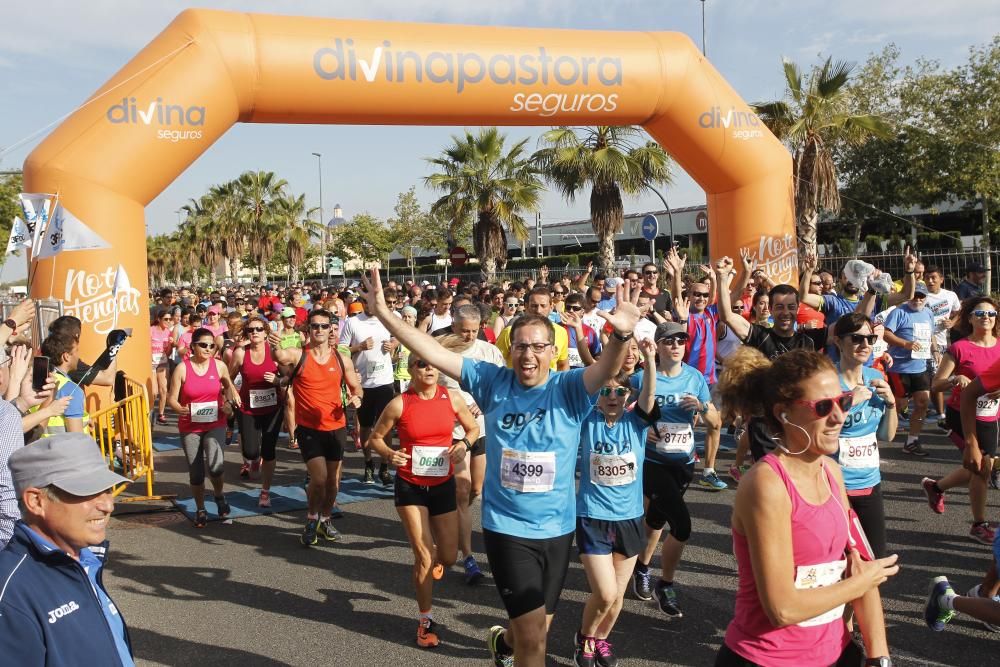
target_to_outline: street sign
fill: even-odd
[[[465,249],[459,246],[456,246],[450,250],[449,255],[452,266],[459,267],[464,265],[468,259],[468,254]]]
[[[337,257],[333,257],[329,260],[328,271],[328,275],[344,275],[344,259]]]
[[[641,224],[641,229],[644,240],[653,241],[656,237],[658,233],[658,221],[656,217],[650,214],[644,217]]]
[[[701,232],[707,231],[708,221],[708,217],[706,211],[700,211],[696,216],[696,220],[695,220],[697,229]]]

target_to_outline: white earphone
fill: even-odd
[[[794,456],[802,454],[810,448],[812,443],[811,438],[807,430],[798,425],[791,422],[787,419],[787,412],[781,412],[781,418],[784,424],[797,428],[805,433],[807,440],[806,446],[801,450],[796,452],[792,452],[785,447],[778,438],[775,438],[776,446],[787,454]]]

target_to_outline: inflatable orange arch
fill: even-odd
[[[74,252],[39,262],[31,295],[62,298],[67,312],[83,320],[82,354],[92,359],[102,352],[113,306],[111,291],[116,266],[121,262],[139,292],[120,296],[119,326],[132,326],[136,333],[119,358],[119,366],[134,378],[149,381],[150,367],[144,207],[236,122],[425,125],[642,125],[707,192],[712,254],[736,256],[740,248],[748,248],[775,281],[793,281],[796,269],[790,154],[683,33],[610,32],[419,24],[292,17],[187,9],[33,151],[23,166],[26,192],[59,192],[61,204],[113,245],[110,249]]]

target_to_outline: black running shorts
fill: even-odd
[[[574,535],[572,532],[559,537],[544,539],[530,539],[511,536],[483,529],[484,546],[497,589],[510,618],[514,619],[544,606],[546,614],[554,614],[565,582]]]
[[[403,479],[397,474],[395,478],[394,494],[396,507],[405,506],[422,506],[427,508],[429,516],[436,516],[457,510],[456,489],[455,478],[451,477],[446,481],[440,484],[432,486],[424,486],[413,484]]]
[[[321,431],[302,426],[297,426],[295,435],[304,462],[308,463],[311,459],[321,457],[325,458],[327,462],[333,462],[342,461],[346,442],[346,428],[342,428],[331,431]]]
[[[359,425],[363,428],[372,428],[387,405],[394,397],[395,393],[393,384],[388,384],[383,386],[368,388],[364,388],[361,404],[357,411]]]

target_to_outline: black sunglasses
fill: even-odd
[[[669,346],[684,346],[688,341],[688,336],[684,334],[680,334],[676,335],[661,337],[658,342],[664,343]]]
[[[873,334],[867,335],[853,333],[849,335],[851,340],[854,345],[859,345],[866,342],[869,346],[873,346],[877,340],[879,336]]]
[[[246,331],[250,333],[257,333],[264,332],[266,328],[258,326],[256,327],[248,327],[247,326]]]
[[[310,323],[310,328],[314,330],[326,330],[333,326],[329,323]]]
[[[431,366],[427,361],[423,360],[416,360],[413,365],[418,368],[421,369],[426,369],[430,367]]]
[[[613,391],[617,397],[623,397],[627,395],[630,391],[628,388],[619,386],[613,389],[609,387],[602,387],[600,390],[600,396],[609,396]]]
[[[647,270],[643,272],[645,276],[646,275],[657,275],[658,273],[658,271],[654,270]]]
[[[194,345],[203,349],[208,350],[213,349],[216,347],[215,343],[196,342]]]
[[[572,305],[570,306],[566,306],[566,310],[572,312],[582,311],[584,310],[582,306],[576,305]]]

